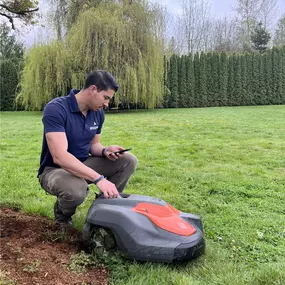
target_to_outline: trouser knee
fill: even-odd
[[[70,214],[75,212],[77,206],[79,206],[85,199],[88,193],[88,185],[85,180],[78,178],[72,179],[74,181],[71,181],[67,182],[60,186],[58,193],[58,199],[60,207],[65,214]]]
[[[136,169],[138,162],[138,160],[136,156],[130,153],[129,153],[125,155],[124,158],[126,162],[127,168],[129,169],[130,173],[133,173]]]
[[[57,204],[60,210],[66,215],[70,216],[74,214],[77,207],[83,202],[86,197],[88,193],[88,185],[86,181],[73,175],[62,169],[58,168],[47,167],[44,171],[39,177],[40,183],[43,189],[50,194],[58,197],[58,202]]]
[[[85,199],[87,195],[87,188],[83,191],[84,190],[72,189],[68,191],[64,192],[63,192],[58,196],[62,201],[63,202],[59,204],[64,204],[69,206],[70,207],[76,207],[80,205]]]

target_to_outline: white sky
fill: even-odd
[[[48,24],[43,28],[39,26],[35,26],[27,29],[22,30],[19,35],[19,36],[24,42],[27,47],[32,46],[34,42],[41,41],[45,41],[48,33]],[[234,12],[233,11],[233,7],[237,4],[237,0],[208,0],[212,7],[212,15],[216,18],[221,18],[226,15],[229,17],[233,16]],[[177,0],[152,0],[150,1],[155,2],[161,5],[166,6],[168,11],[173,14],[179,13],[179,10],[181,10],[181,1]],[[279,9],[280,16],[281,14],[285,13],[285,0],[277,0],[277,4]],[[40,10],[45,10],[47,5],[47,0],[39,0],[40,6]],[[280,18],[278,17],[275,19],[277,20]],[[192,1],[188,0],[186,1]]]
[[[226,15],[231,15],[232,13],[233,7],[237,4],[237,0],[208,0],[210,4],[211,3],[213,15],[217,17],[217,18],[222,17]],[[167,7],[170,12],[175,12],[179,11],[180,5],[178,4],[182,1],[172,0],[152,0],[150,1],[158,3]],[[277,6],[278,4],[280,10],[280,14],[285,13],[285,0],[277,0]],[[190,1],[192,0],[187,0]]]

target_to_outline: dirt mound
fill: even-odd
[[[63,230],[46,218],[38,216],[33,216],[22,213],[16,210],[5,208],[0,208],[0,224],[1,228],[0,251],[1,255],[0,266],[0,284],[27,285],[37,284],[40,285],[46,284],[57,285],[76,285],[74,284],[86,285],[90,284],[99,285],[108,284],[108,270],[101,265],[87,267],[85,272],[77,273],[71,265],[73,261],[74,268],[78,264],[86,262],[84,259],[84,253],[76,262],[76,255],[80,256],[80,253],[84,246],[80,233],[74,229]]]

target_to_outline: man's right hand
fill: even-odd
[[[103,193],[105,198],[117,198],[119,195],[119,193],[115,185],[116,184],[114,184],[106,179],[103,179],[97,183],[97,186],[102,193]]]

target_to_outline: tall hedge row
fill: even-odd
[[[0,111],[11,111],[15,109],[15,106],[14,101],[17,87],[18,83],[18,74],[17,65],[10,59],[0,59]]]
[[[285,104],[285,47],[281,48],[274,48],[263,54],[254,53],[250,54],[231,54],[212,52],[207,54],[203,53],[193,55],[183,56],[172,55],[165,65],[167,77],[165,81],[166,87],[164,97],[164,107],[203,107],[226,106],[258,105],[281,104]]]
[[[285,104],[285,46],[280,48],[274,48],[264,53],[231,54],[214,52],[190,54],[181,56],[173,55],[168,59],[164,57],[161,70],[164,88],[161,88],[160,94],[164,93],[162,104],[160,100],[159,107],[176,108],[229,106]],[[29,109],[41,110],[45,103],[52,99],[51,94],[55,96],[65,95],[66,86],[73,86],[74,82],[62,78],[73,78],[74,74],[70,71],[66,62],[70,62],[64,56],[62,43],[57,42],[52,45],[33,49],[38,52],[31,53],[26,62],[22,78],[32,84],[22,84],[20,93],[17,98],[17,104],[14,102],[18,79],[16,75],[18,67],[13,60],[7,59],[0,59],[1,84],[0,93],[0,110],[15,110],[16,105],[24,105]],[[132,71],[128,70],[128,78],[119,80],[120,85],[134,85],[135,91],[124,88],[129,95],[125,97],[134,99],[147,93],[150,99],[153,95],[151,81],[147,91],[144,84],[139,85]],[[139,75],[138,80],[147,81],[146,69],[138,63],[138,69]],[[24,72],[29,66],[29,72]],[[21,96],[24,92],[27,96]],[[39,82],[45,84],[35,84]],[[155,103],[152,107],[156,107]]]

